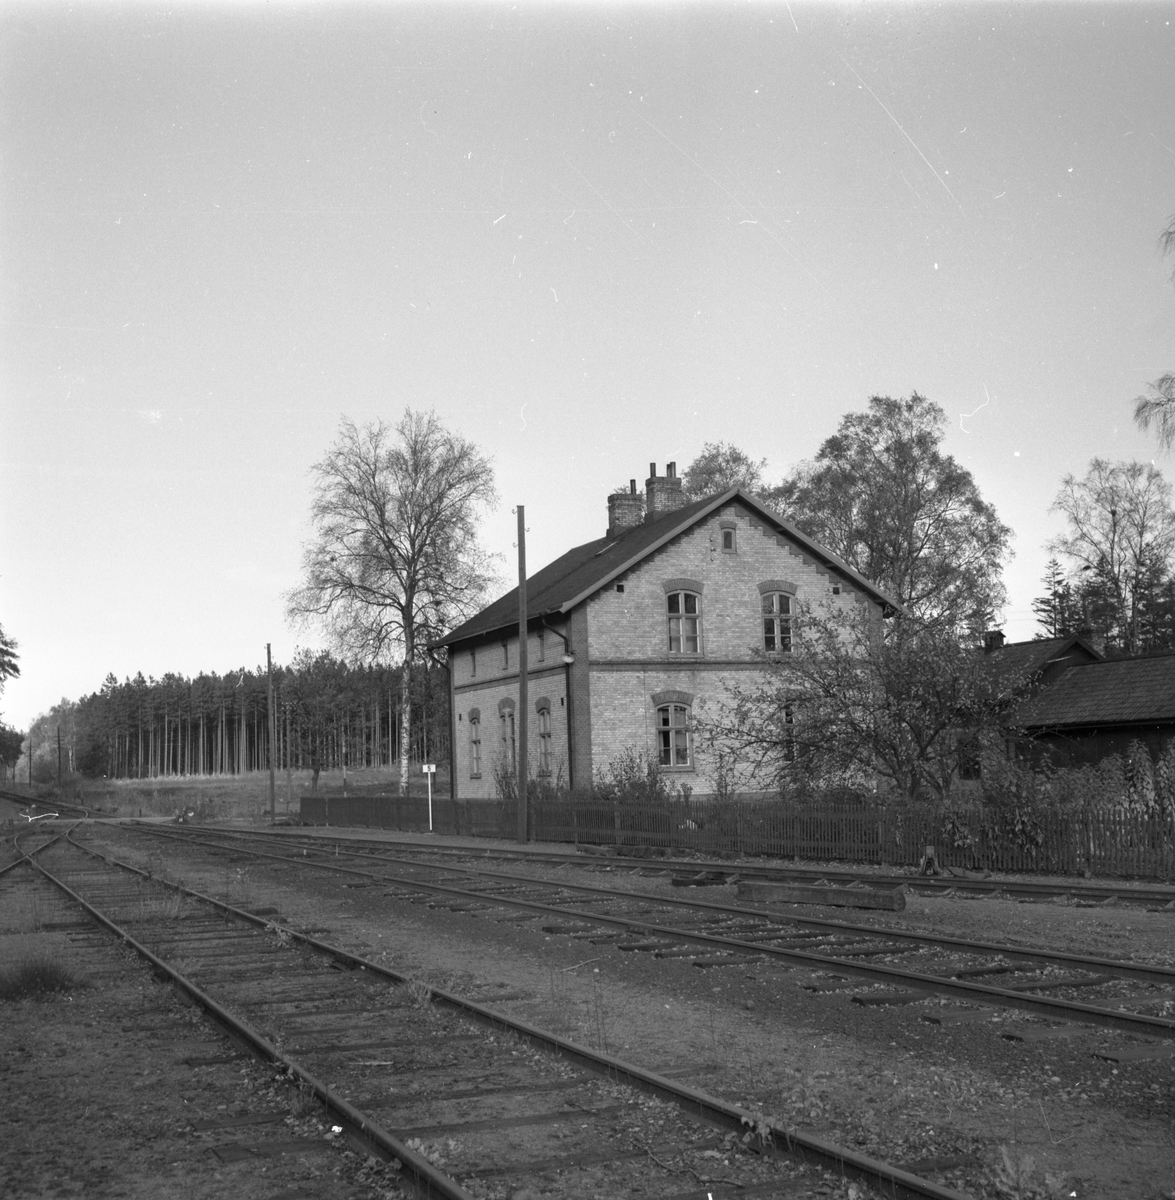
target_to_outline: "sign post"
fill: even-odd
[[[429,833],[433,832],[432,788],[432,778],[436,771],[436,765],[431,763],[426,763],[422,765],[422,770],[426,777],[428,785],[428,799]]]

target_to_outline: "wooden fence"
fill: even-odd
[[[1098,809],[1074,813],[1019,814],[1010,810],[977,807],[945,812],[935,807],[886,805],[800,806],[778,801],[677,801],[660,805],[629,805],[583,799],[540,800],[531,804],[530,836],[537,841],[693,852],[709,856],[756,855],[807,860],[918,866],[926,846],[934,845],[940,864],[980,870],[1128,876],[1175,879],[1175,819],[1143,816]],[[420,796],[302,796],[300,814],[305,824],[356,826],[423,832],[428,830],[428,802]],[[433,800],[433,828],[436,833],[513,840],[517,833],[514,801],[455,801],[446,798]]]

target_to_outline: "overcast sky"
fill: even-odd
[[[484,523],[488,548],[513,556],[513,504],[526,504],[530,568],[604,532],[609,489],[672,458],[682,470],[707,441],[727,440],[768,461],[771,481],[806,457],[872,394],[926,394],[949,414],[947,444],[1016,534],[1004,628],[1012,640],[1034,636],[1031,603],[1059,520],[1048,511],[1064,473],[1083,473],[1091,456],[1152,459],[1156,448],[1131,422],[1132,399],[1175,362],[1175,288],[1156,241],[1175,209],[1175,16],[1171,4],[808,5],[761,5],[37,4],[2,6],[0,236],[0,625],[19,642],[23,675],[0,698],[4,720],[21,728],[64,695],[75,699],[115,676],[231,670],[312,642],[285,624],[282,593],[297,582],[309,506],[309,469],[333,440],[341,418],[398,420],[405,407],[435,411],[494,459],[503,504]]]

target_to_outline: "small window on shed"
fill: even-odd
[[[841,595],[841,585],[838,583],[833,583],[831,590],[833,595]]]
[[[725,552],[736,552],[736,530],[732,528],[726,528],[721,531],[722,537],[722,550]]]

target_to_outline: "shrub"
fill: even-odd
[[[83,985],[71,971],[44,953],[29,955],[10,970],[0,974],[0,1001],[12,1001],[41,998],[56,992],[69,992]]]

